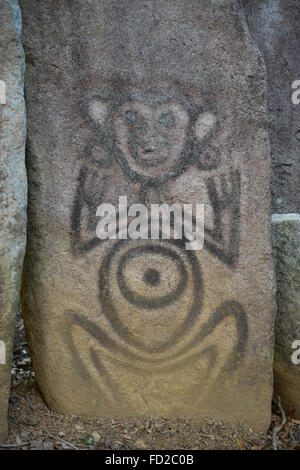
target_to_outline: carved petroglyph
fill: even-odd
[[[120,241],[113,248],[107,257],[103,261],[99,275],[100,300],[104,311],[117,334],[130,345],[149,352],[157,352],[165,350],[173,344],[191,328],[200,312],[203,296],[203,289],[199,265],[196,256],[185,250],[181,243],[156,240],[148,242],[143,241],[135,242]],[[132,314],[133,306],[135,314],[135,329],[139,335],[134,335],[126,323]],[[145,328],[144,319],[145,315],[151,325],[150,329]],[[161,325],[160,318],[169,319],[165,327]],[[162,333],[161,329],[168,329]]]
[[[133,173],[135,177],[143,180],[148,183],[156,182],[158,177],[157,170],[159,170],[159,177],[163,176],[165,180],[178,172],[178,164],[180,167],[188,129],[189,119],[187,111],[178,103],[172,101],[159,105],[154,108],[145,105],[138,101],[132,101],[121,106],[115,116],[114,124],[116,139],[116,145],[120,149],[123,167],[125,167],[128,174]]]
[[[147,351],[133,347],[121,341],[117,334],[109,333],[95,322],[73,311],[66,312],[70,327],[66,336],[66,341],[72,355],[74,369],[88,384],[100,386],[103,394],[113,400],[121,396],[126,397],[126,386],[122,387],[122,383],[116,383],[114,376],[104,365],[108,361],[113,365],[120,368],[124,371],[141,374],[149,373],[154,374],[174,374],[194,363],[201,369],[201,377],[206,382],[201,382],[201,393],[207,392],[223,374],[232,373],[239,365],[244,357],[247,343],[248,331],[246,313],[238,302],[231,301],[220,305],[207,321],[186,337],[182,336],[165,351]],[[219,340],[225,330],[227,334],[227,340],[232,343],[230,349]],[[83,337],[88,339],[82,342]],[[80,340],[75,340],[79,336]]]
[[[199,172],[203,171],[203,180],[206,186],[213,217],[213,228],[206,231],[205,248],[229,266],[234,266],[238,258],[238,251],[240,196],[240,176],[238,170],[219,176],[209,176],[208,171],[217,168],[220,162],[220,150],[209,144],[210,139],[217,130],[218,120],[216,111],[204,110],[178,98],[154,95],[124,94],[114,97],[102,91],[94,90],[88,92],[81,105],[84,118],[95,132],[96,137],[94,141],[88,143],[86,150],[87,164],[83,165],[78,178],[79,182],[74,202],[72,215],[73,251],[78,254],[88,251],[103,241],[95,237],[96,209],[103,201],[103,196],[113,178],[112,166],[115,161],[121,171],[121,178],[129,184],[138,184],[136,202],[149,204],[150,200],[154,202],[164,202],[169,182],[183,174],[190,166],[196,166]],[[83,218],[84,210],[88,210],[87,223]]]
[[[48,407],[64,413],[117,419],[137,416],[194,419],[197,426],[203,417],[227,421],[234,426],[242,423],[258,432],[264,432],[269,424],[272,387],[272,339],[274,308],[274,281],[269,236],[269,165],[266,107],[265,70],[261,55],[248,34],[242,11],[234,2],[217,2],[174,0],[64,2],[45,0],[47,8],[34,0],[20,0],[23,8],[25,52],[37,62],[27,66],[26,92],[30,105],[28,109],[28,173],[30,182],[27,256],[24,268],[23,311],[38,384]],[[191,242],[184,221],[188,204],[194,211],[193,233],[197,235],[197,206],[204,208],[204,244],[190,249],[186,245]],[[169,210],[176,205],[181,209],[182,219],[175,214],[164,223],[162,208],[159,225],[154,222],[155,206],[165,206]],[[172,234],[163,239],[165,226]]]
[[[222,303],[207,319],[201,319],[204,291],[199,256],[185,249],[185,240],[117,240],[102,261],[99,273],[99,296],[101,311],[109,330],[75,312],[67,312],[71,325],[68,337],[69,345],[77,370],[89,380],[98,380],[102,376],[101,390],[109,395],[119,393],[103,363],[103,358],[108,352],[112,363],[128,370],[172,373],[192,360],[203,361],[203,376],[211,384],[217,379],[220,373],[237,367],[245,352],[248,330],[246,314],[239,303],[232,301]],[[239,237],[240,177],[238,169],[217,177],[210,175],[207,171],[217,168],[220,163],[220,151],[208,143],[219,125],[216,111],[200,109],[181,99],[157,95],[121,94],[114,98],[104,91],[94,90],[87,94],[82,104],[83,117],[95,133],[95,140],[88,143],[86,150],[87,162],[81,168],[72,213],[73,249],[75,256],[82,256],[104,241],[96,237],[95,228],[96,211],[112,185],[117,196],[124,181],[138,188],[134,201],[148,205],[151,201],[162,203],[168,190],[168,184],[193,166],[202,174],[213,216],[213,229],[207,229],[204,247],[229,268],[233,268],[238,258]],[[77,349],[75,330],[91,338],[85,352]],[[226,329],[229,340],[226,347],[217,343],[221,328]],[[120,173],[120,180],[114,181],[116,167]]]

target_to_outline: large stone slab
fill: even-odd
[[[272,171],[271,185],[272,189],[272,209],[275,213],[273,228],[274,251],[276,255],[278,299],[278,314],[276,331],[275,378],[275,393],[280,395],[287,408],[292,399],[297,408],[295,413],[300,414],[299,395],[300,391],[299,378],[299,366],[292,363],[293,350],[291,345],[299,338],[299,246],[299,225],[300,199],[300,163],[299,159],[300,125],[300,104],[295,103],[292,94],[296,91],[291,85],[300,78],[300,61],[295,51],[299,47],[300,31],[300,3],[292,0],[267,0],[263,2],[256,0],[249,2],[244,0],[245,10],[250,30],[264,56],[267,70],[269,125],[269,131],[271,147]]]
[[[300,104],[294,105],[292,98],[293,91],[292,86],[294,81],[299,80],[300,74],[300,63],[298,55],[295,51],[299,50],[300,30],[300,5],[298,1],[292,0],[255,0],[249,1],[243,0],[250,30],[264,57],[267,69],[269,130],[271,148],[272,170],[271,186],[272,190],[272,212],[281,213],[300,213],[300,166],[299,157],[300,135]]]
[[[1,203],[0,220],[0,441],[4,440],[7,433],[7,410],[10,386],[10,375],[14,335],[13,330],[14,320],[20,304],[20,284],[26,237],[26,217],[27,189],[25,165],[25,137],[26,133],[25,118],[25,110],[23,92],[23,82],[24,58],[20,41],[21,27],[21,17],[18,2],[14,0],[0,0],[0,79],[2,83],[2,98],[0,106],[0,199]]]
[[[277,298],[278,304],[278,311],[276,323],[275,363],[274,365],[275,377],[275,394],[280,396],[286,409],[292,401],[295,408],[295,417],[300,418],[300,300],[300,215],[294,214],[275,214],[272,216],[273,230],[273,241],[276,260],[276,267],[278,286]]]
[[[23,0],[21,4],[24,21],[24,45],[27,57],[27,86],[29,126],[28,165],[30,186],[29,209],[29,237],[24,276],[24,312],[29,343],[39,386],[48,405],[63,412],[104,416],[156,415],[193,417],[196,421],[206,416],[249,425],[257,431],[266,430],[270,421],[275,298],[273,266],[270,245],[269,188],[269,152],[267,132],[265,71],[261,55],[249,36],[243,15],[235,1],[192,2],[188,0],[124,1],[103,0],[84,2]],[[198,251],[186,250],[184,240],[101,240],[96,236],[97,206],[104,203],[118,205],[120,196],[126,196],[129,207],[134,203],[205,204],[205,248]]]

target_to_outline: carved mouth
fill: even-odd
[[[167,161],[169,153],[167,149],[156,148],[150,147],[142,147],[138,148],[134,156],[135,160],[138,162],[145,164],[149,166],[159,164],[161,164]]]

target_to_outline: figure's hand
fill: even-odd
[[[234,265],[238,258],[239,238],[240,199],[240,174],[238,170],[232,170],[229,175],[222,175],[219,177],[211,177],[206,181],[209,199],[213,212],[213,219],[214,227],[212,230],[206,229],[206,233],[205,244],[208,249],[226,264],[230,266]]]
[[[208,191],[210,200],[213,207],[220,209],[235,205],[236,201],[239,201],[240,193],[240,175],[238,170],[231,170],[230,175],[222,174],[221,176],[208,178],[207,183]]]
[[[101,204],[102,198],[106,188],[108,177],[108,173],[103,169],[98,168],[95,164],[89,164],[85,166],[86,170],[84,185],[84,195],[85,201],[88,206],[91,210],[98,207]]]
[[[107,186],[109,177],[107,169],[101,168],[92,163],[88,163],[81,168],[78,180],[79,181],[76,194],[74,201],[72,215],[72,228],[73,234],[72,247],[75,254],[77,255],[89,250],[99,244],[100,240],[96,237],[96,213],[98,205],[100,205]]]

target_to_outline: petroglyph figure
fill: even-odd
[[[122,178],[137,184],[139,188],[135,203],[164,202],[169,182],[177,178],[193,165],[206,174],[204,178],[213,215],[214,228],[207,230],[205,247],[229,266],[233,266],[238,256],[238,239],[240,176],[238,171],[234,170],[228,175],[223,175],[219,185],[216,179],[207,175],[207,171],[218,167],[220,156],[218,150],[208,145],[211,136],[216,132],[218,125],[217,112],[196,108],[186,101],[178,98],[154,95],[122,94],[114,98],[103,91],[93,90],[87,94],[82,104],[82,112],[85,119],[93,129],[97,137],[94,142],[88,144],[86,148],[87,164],[83,165],[79,177],[79,184],[73,207],[72,228],[75,235],[73,246],[75,252],[87,251],[101,242],[95,237],[96,209],[103,201],[103,195],[109,186],[112,175],[111,167],[113,161],[117,162],[122,174]],[[84,227],[82,212],[86,206],[89,214],[87,226]],[[85,241],[83,235],[86,227],[92,232]]]
[[[106,193],[113,185],[116,196],[122,196],[122,184],[135,185],[135,202],[147,204],[153,202],[165,203],[169,183],[177,179],[191,167],[202,173],[213,215],[213,229],[207,229],[204,247],[232,270],[238,257],[240,176],[236,169],[217,179],[207,171],[218,167],[221,153],[214,147],[209,145],[210,138],[218,129],[217,111],[197,108],[185,100],[167,96],[128,94],[113,96],[97,89],[88,92],[82,104],[83,116],[95,133],[95,140],[86,146],[87,162],[82,167],[72,213],[73,249],[75,256],[81,256],[105,242],[96,237],[95,230],[96,208],[104,201]],[[245,350],[248,331],[246,315],[239,302],[224,302],[207,320],[199,323],[204,299],[204,290],[200,263],[197,255],[185,250],[185,240],[159,240],[118,240],[101,262],[99,274],[99,298],[102,310],[111,329],[110,334],[75,312],[69,312],[70,321],[97,342],[84,354],[78,352],[72,334],[68,336],[70,349],[82,374],[88,374],[84,358],[88,355],[93,368],[103,375],[105,369],[102,363],[102,348],[117,352],[128,369],[161,371],[173,371],[187,363],[194,357],[203,358],[205,374],[216,380],[220,371],[236,367]],[[232,341],[232,350],[222,353],[222,348],[215,343],[216,332],[221,328],[227,328]],[[120,179],[116,186],[112,166],[116,164],[120,171]],[[111,376],[107,389],[114,390]],[[161,324],[160,318],[164,318],[167,328]],[[82,214],[88,209],[87,221]],[[134,314],[134,330],[130,320]]]

